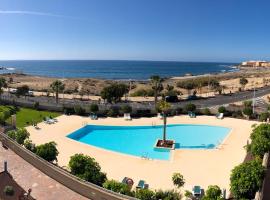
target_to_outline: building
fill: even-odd
[[[241,65],[245,67],[270,67],[270,62],[268,61],[244,61],[246,62],[242,62]]]

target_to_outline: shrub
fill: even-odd
[[[223,198],[221,197],[222,193],[221,189],[216,185],[211,185],[209,186],[208,187],[208,188],[206,192],[206,195],[201,199],[204,200],[222,200]]]
[[[89,156],[81,154],[76,154],[70,157],[69,166],[72,174],[79,177],[80,178],[98,185],[101,186],[102,186],[105,181],[107,180],[106,175],[105,173],[101,172],[101,168],[99,164],[96,162],[94,158],[92,158]]]
[[[179,107],[178,107],[174,110],[176,110],[176,114],[178,114],[178,115],[183,113],[183,108]]]
[[[20,144],[24,144],[25,139],[29,138],[30,134],[28,132],[25,128],[21,128],[17,130],[16,133],[16,142]]]
[[[28,94],[29,90],[29,86],[27,85],[23,85],[19,87],[18,87],[16,91],[16,96],[19,96],[17,97],[22,96],[26,96]]]
[[[74,110],[75,114],[80,115],[84,115],[85,113],[85,109],[78,105],[74,107]]]
[[[263,122],[267,121],[268,116],[269,118],[269,113],[265,112],[266,113],[262,113],[259,115],[259,119],[262,123]]]
[[[183,186],[184,186],[185,182],[184,178],[182,177],[184,176],[179,173],[174,173],[172,176],[172,178],[173,184],[179,188]]]
[[[211,115],[211,112],[209,108],[205,108],[202,110],[202,114],[207,115]]]
[[[148,189],[140,189],[136,191],[135,196],[137,198],[141,200],[155,200],[155,193],[152,191]]]
[[[39,110],[39,102],[35,102],[34,105],[34,109]]]
[[[252,101],[248,100],[249,101],[244,101],[243,103],[244,107],[251,107],[252,105]]]
[[[12,186],[7,186],[9,185],[5,186],[3,191],[5,194],[5,195],[9,196],[13,196],[15,192]]]
[[[137,111],[137,115],[140,117],[147,117],[151,115],[151,110],[147,109],[138,109]]]
[[[188,198],[192,198],[193,196],[192,192],[188,190],[185,190],[185,192],[184,196]]]
[[[188,112],[192,112],[196,111],[196,105],[195,105],[191,103],[190,103],[186,105],[185,106],[185,111]]]
[[[115,103],[121,101],[121,97],[123,97],[128,91],[128,86],[124,84],[120,83],[121,84],[115,83],[106,87],[105,86],[101,92],[101,98],[106,100],[110,103],[114,102]]]
[[[253,154],[251,155],[262,157],[265,153],[270,151],[270,125],[268,124],[260,124],[260,125],[255,127],[252,132],[250,137],[252,140],[251,144],[247,145],[247,151],[249,152]]]
[[[131,113],[132,111],[132,107],[128,105],[124,105],[121,107],[121,111],[124,113]]]
[[[54,161],[56,160],[57,162],[57,157],[59,153],[56,147],[57,144],[54,142],[50,142],[48,143],[42,144],[37,146],[36,149],[36,154],[42,158],[50,162]]]
[[[107,180],[105,181],[107,182],[103,183],[103,187],[109,190],[111,190],[118,193],[130,196],[134,196],[133,192],[131,192],[131,189],[127,184],[118,182],[119,181],[111,180]]]
[[[253,113],[253,109],[250,107],[245,107],[243,110],[243,112],[246,116],[251,117]]]
[[[97,113],[99,110],[99,108],[97,104],[91,104],[89,110],[91,111],[89,112]]]
[[[111,107],[108,112],[107,115],[110,117],[117,117],[119,114],[119,108],[117,107]]]
[[[238,199],[254,199],[255,193],[261,188],[264,177],[264,170],[265,170],[261,163],[261,160],[252,160],[254,161],[247,162],[235,167],[232,171],[230,179],[231,183],[230,186],[230,190],[235,198]]]
[[[64,107],[63,106],[63,110],[64,114],[68,115],[72,114],[76,113],[75,112],[74,108]]]
[[[34,143],[31,142],[33,141],[28,139],[24,141],[24,144],[25,148],[35,153],[36,152],[36,148]]]
[[[146,96],[149,96],[150,97],[154,96],[154,90],[152,89],[140,89],[136,90],[133,94],[130,95],[134,97],[139,96],[144,96],[142,97]]]
[[[241,110],[236,110],[238,111],[233,111],[232,113],[232,117],[237,118],[242,118],[243,116],[243,114]]]
[[[218,112],[221,113],[225,113],[226,112],[226,108],[224,106],[220,106],[218,109]]]
[[[181,197],[179,193],[173,190],[169,190],[161,191],[163,190],[158,190],[157,192],[156,190],[155,196],[155,200],[161,200],[159,199],[166,200],[181,200]]]
[[[9,131],[7,133],[8,137],[14,140],[16,139],[16,131],[14,130]]]

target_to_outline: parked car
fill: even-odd
[[[166,102],[178,102],[179,100],[177,96],[166,96],[165,99]]]

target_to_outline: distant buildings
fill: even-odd
[[[246,62],[242,62],[241,65],[245,67],[270,67],[270,62],[268,61],[244,61]]]

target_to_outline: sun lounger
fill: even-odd
[[[98,118],[96,114],[94,113],[90,114],[91,121],[92,120],[97,120]]]
[[[144,189],[145,185],[145,181],[144,180],[140,180],[138,183],[138,186],[137,184],[136,189]]]
[[[216,115],[216,118],[219,119],[223,119],[224,117],[224,113],[220,113]]]
[[[192,190],[194,196],[197,197],[201,196],[201,187],[199,186],[194,186]]]
[[[158,119],[163,119],[163,117],[161,113],[158,113],[157,115]]]
[[[130,117],[130,113],[124,113],[124,119],[128,121],[132,120],[131,115]]]
[[[45,118],[45,123],[50,124],[56,123],[55,122],[55,120],[51,119],[48,117]]]
[[[189,117],[192,118],[196,118],[196,114],[192,112],[188,112]]]

